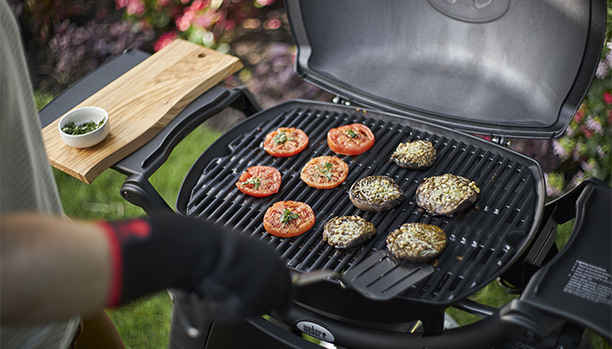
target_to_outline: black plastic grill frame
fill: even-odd
[[[446,303],[467,297],[494,279],[516,260],[533,237],[544,203],[543,177],[540,167],[534,160],[480,139],[451,130],[420,122],[415,122],[388,114],[322,103],[293,101],[258,113],[226,133],[205,151],[189,172],[180,191],[177,206],[178,212],[232,228],[273,245],[291,269],[303,272],[320,269],[332,269],[340,273],[366,258],[371,252],[385,248],[385,236],[405,222],[420,222],[438,225],[447,233],[449,244],[436,263],[435,272],[426,280],[406,291],[401,297],[419,301]],[[309,187],[299,179],[300,170],[312,157],[335,154],[327,147],[326,134],[330,128],[354,122],[364,123],[371,128],[376,138],[375,146],[367,152],[357,156],[338,156],[349,164],[349,174],[344,183],[335,189],[322,190]],[[474,207],[452,218],[428,215],[415,204],[414,193],[424,177],[451,173],[473,179],[482,191]],[[404,203],[391,210],[377,213],[365,212],[354,207],[348,198],[348,190],[353,182],[367,175],[385,175],[394,178],[405,194]],[[267,207],[280,200],[304,201],[312,207],[316,216],[315,227],[301,236],[283,239],[267,234],[261,224]],[[323,224],[332,216],[359,214],[375,225],[378,234],[363,245],[347,250],[336,250],[322,241]],[[242,172],[254,165],[275,166],[282,174],[282,184],[278,194],[265,198],[250,197],[237,190],[235,183]],[[432,142],[438,153],[437,161],[430,169],[423,171],[403,169],[388,160],[399,142],[424,138]],[[302,153],[288,158],[274,158],[263,150],[262,143],[266,134],[281,126],[301,128],[309,137],[309,145]]]

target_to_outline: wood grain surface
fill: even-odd
[[[242,65],[238,58],[228,55],[182,40],[178,39],[150,57],[75,107],[95,106],[103,108],[109,112],[110,134],[104,141],[92,147],[79,149],[68,146],[61,139],[58,128],[60,116],[41,131],[51,165],[86,183],[91,183],[99,174],[143,145],[156,135],[177,115],[197,97],[240,69]]]

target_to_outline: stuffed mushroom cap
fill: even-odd
[[[445,175],[425,178],[423,182],[419,185],[416,191],[416,204],[432,215],[437,215],[452,216],[474,204],[480,191],[475,182],[463,177],[450,174],[443,174]]]
[[[437,156],[437,153],[431,142],[423,140],[419,140],[415,141],[411,141],[399,144],[390,159],[399,166],[402,167],[412,169],[425,169],[431,167],[435,161]]]
[[[403,199],[403,192],[393,179],[387,176],[368,176],[359,180],[352,185],[349,192],[349,197],[352,203],[361,210],[372,212],[378,212],[388,210],[398,205]]]
[[[442,228],[437,226],[423,223],[405,223],[399,228],[395,230],[388,235],[386,240],[387,248],[396,258],[416,263],[427,262],[439,256],[446,246],[447,242],[446,236]]]
[[[353,247],[366,241],[376,234],[376,230],[373,224],[358,216],[345,216],[335,217],[331,219],[324,225],[323,238],[327,243],[333,247],[340,249],[345,249]]]

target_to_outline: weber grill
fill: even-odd
[[[213,147],[220,152],[207,152],[194,164],[180,191],[177,208],[180,213],[200,218],[238,230],[255,238],[270,241],[292,269],[302,272],[323,269],[329,269],[342,273],[364,260],[371,252],[385,248],[386,234],[407,222],[423,222],[440,226],[447,232],[449,244],[439,260],[434,275],[401,296],[406,299],[428,301],[444,304],[468,296],[481,286],[489,282],[509,264],[529,241],[537,223],[543,203],[542,173],[537,163],[528,158],[476,138],[425,123],[408,123],[392,115],[355,108],[304,102],[291,102],[265,111],[241,124],[221,137]],[[374,147],[360,156],[340,156],[349,166],[349,174],[342,186],[329,190],[313,189],[301,181],[299,172],[312,157],[333,154],[327,145],[326,134],[328,129],[355,122],[363,123],[371,128],[377,139]],[[430,216],[415,204],[414,193],[424,177],[452,173],[474,180],[481,189],[481,196],[475,207],[453,218]],[[348,191],[351,183],[370,175],[384,175],[394,178],[406,195],[403,204],[391,210],[377,213],[359,211],[349,200]],[[294,200],[308,203],[316,213],[316,224],[309,232],[294,238],[281,239],[267,234],[262,225],[264,213],[275,201]],[[323,224],[332,216],[359,215],[374,224],[378,232],[375,237],[361,246],[346,250],[336,250],[322,240]],[[283,183],[278,194],[266,198],[255,198],[243,195],[235,186],[236,178],[249,167],[256,165],[273,166],[281,172]],[[280,126],[301,128],[310,136],[309,146],[298,155],[287,158],[275,158],[263,151],[261,143],[265,135]],[[390,155],[401,141],[424,139],[432,142],[438,154],[436,163],[426,171],[404,169],[389,161]]]
[[[171,346],[248,346],[313,347],[290,332],[302,332],[343,347],[369,348],[374,347],[488,347],[505,342],[504,348],[564,345],[562,333],[587,326],[610,340],[611,299],[610,288],[610,223],[600,221],[610,213],[609,187],[592,179],[562,198],[545,205],[545,185],[542,171],[537,161],[471,134],[487,134],[503,143],[504,137],[553,138],[561,135],[578,108],[594,74],[603,42],[606,1],[574,2],[448,1],[432,0],[415,2],[339,1],[316,3],[310,1],[288,0],[286,6],[297,46],[296,71],[306,80],[338,95],[339,104],[304,101],[289,101],[261,111],[245,88],[227,89],[217,86],[198,98],[150,142],[113,167],[128,176],[121,190],[124,198],[150,212],[169,207],[146,179],[163,163],[175,145],[200,123],[230,106],[243,111],[247,118],[215,141],[193,165],[182,184],[176,204],[177,212],[228,227],[273,246],[293,272],[304,275],[323,270],[346,274],[359,267],[373,255],[385,249],[386,235],[406,222],[429,223],[444,228],[449,245],[432,264],[434,272],[422,280],[407,285],[399,295],[385,302],[371,300],[333,278],[296,288],[294,306],[285,314],[273,314],[273,320],[253,319],[238,327],[226,327],[204,320],[193,303],[176,296],[171,339]],[[450,173],[473,180],[481,190],[475,205],[453,217],[433,216],[416,206],[415,191],[424,178]],[[389,211],[363,212],[351,203],[348,193],[351,183],[370,175],[391,176],[404,192],[404,202]],[[300,236],[282,239],[268,234],[261,225],[265,211],[275,202],[287,200],[309,203],[316,215],[315,226]],[[364,244],[345,250],[334,249],[322,240],[323,225],[333,216],[358,215],[373,223],[378,233]],[[323,190],[310,187],[300,180],[300,171],[311,158],[324,155],[337,155],[349,165],[349,175],[339,187]],[[377,138],[373,147],[359,156],[339,156],[330,151],[325,138],[329,129],[352,123],[364,123]],[[273,166],[282,173],[280,192],[263,199],[244,195],[234,186],[246,168],[257,165]],[[309,145],[299,154],[285,158],[270,157],[261,146],[266,134],[280,127],[297,127],[309,136]],[[421,139],[431,141],[438,154],[433,166],[423,171],[402,168],[388,160],[399,143]],[[524,291],[518,300],[499,310],[473,302],[467,298],[497,278]],[[602,279],[594,282],[603,293],[577,298],[571,289],[579,262],[604,267]],[[444,327],[444,311],[451,306],[482,316],[486,320],[454,330]],[[109,72],[116,75],[147,57],[138,52],[129,52],[94,73],[98,80]],[[567,248],[555,257],[554,227],[576,216],[576,225]],[[184,330],[187,321],[207,333],[189,337]],[[47,112],[62,115],[54,107],[69,109],[61,97]],[[81,99],[79,88],[73,88],[70,103]],[[381,278],[393,278],[393,272],[381,271]]]

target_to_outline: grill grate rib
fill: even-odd
[[[435,266],[435,272],[426,280],[406,291],[401,297],[431,301],[446,301],[465,297],[490,281],[507,266],[531,237],[538,208],[541,204],[541,172],[537,163],[510,151],[453,131],[422,124],[414,126],[406,120],[372,112],[335,106],[329,107],[296,102],[266,110],[232,129],[207,150],[192,171],[199,171],[197,182],[187,192],[189,196],[185,209],[185,214],[225,225],[273,245],[290,267],[300,271],[327,269],[343,272],[367,258],[371,252],[385,248],[385,236],[405,222],[420,222],[438,225],[447,233],[449,244]],[[333,154],[327,146],[326,135],[330,128],[354,122],[367,124],[376,136],[376,144],[369,151],[356,157],[340,156],[350,167],[346,182],[333,189],[321,190],[308,187],[300,179],[299,174],[303,166],[313,157]],[[424,177],[451,173],[469,178],[482,189],[475,207],[452,218],[431,216],[419,209],[414,198],[416,189]],[[353,182],[367,175],[386,175],[395,179],[405,193],[405,200],[399,207],[385,212],[374,213],[361,211],[352,205],[348,197],[348,190]],[[308,232],[298,237],[283,239],[268,235],[261,224],[267,207],[280,200],[293,200],[307,202],[316,214],[316,225]],[[336,250],[322,241],[323,224],[332,217],[358,214],[375,225],[378,235],[362,245],[348,250]],[[248,197],[238,191],[234,184],[242,172],[254,165],[275,166],[282,174],[282,185],[279,193],[267,198]],[[398,143],[423,138],[432,142],[438,153],[438,159],[430,169],[423,171],[403,169],[388,160]],[[301,128],[309,137],[309,145],[301,154],[287,158],[274,158],[263,151],[261,144],[266,134],[281,126]]]

